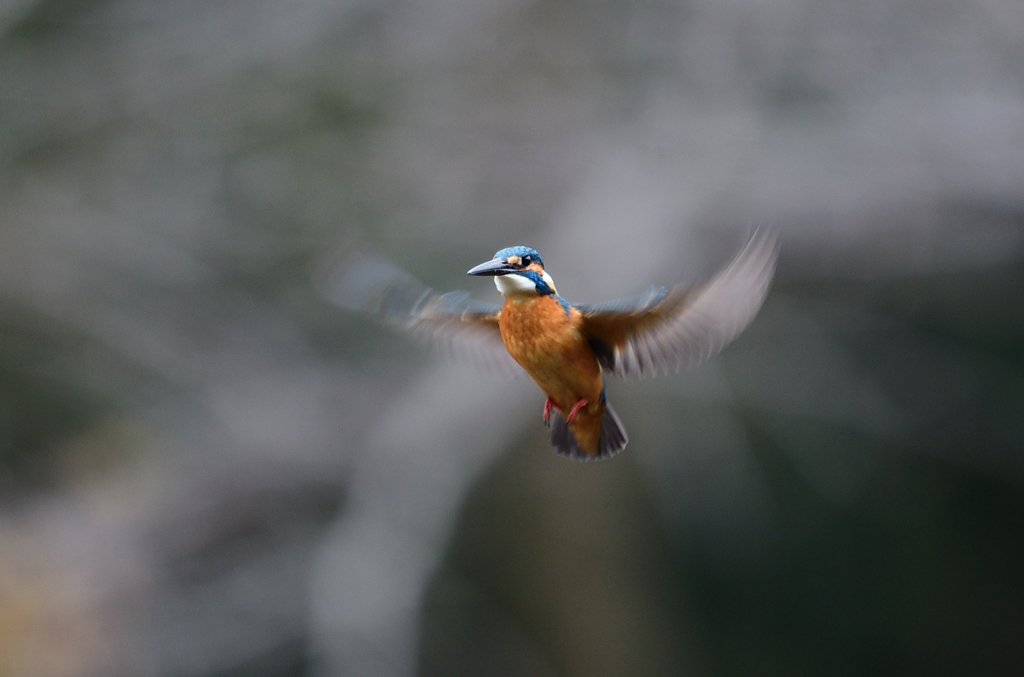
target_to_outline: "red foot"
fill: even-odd
[[[567,424],[573,422],[580,409],[584,408],[588,403],[587,399],[581,399],[576,402],[571,409],[566,419]]]
[[[555,404],[552,398],[548,397],[545,403],[542,416],[543,416],[543,421],[547,426],[550,422],[550,414],[552,406]]]

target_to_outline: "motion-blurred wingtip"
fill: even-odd
[[[403,305],[409,305],[411,297],[428,291],[421,283],[390,261],[371,252],[355,249],[349,249],[324,258],[314,271],[313,284],[326,299],[345,310],[383,315],[387,315],[396,294],[403,296]]]

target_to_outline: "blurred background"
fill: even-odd
[[[992,675],[1024,675],[1024,9],[1017,0],[846,1],[842,0],[392,0],[5,0],[0,3],[0,676],[213,676]],[[564,297],[588,303],[713,274],[757,224],[775,228],[782,245],[775,285],[759,317],[733,345],[698,369],[655,381],[611,383],[609,394],[632,436],[628,450],[610,461],[580,465],[552,454],[540,418],[543,396],[532,383],[476,371],[325,299],[320,284],[354,252],[376,252],[438,289],[464,289],[496,303],[494,286],[464,272],[513,243],[539,248]]]

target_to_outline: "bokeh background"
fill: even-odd
[[[1024,675],[1024,9],[1018,0],[387,0],[5,0],[0,3],[0,676],[212,676],[993,675]],[[757,224],[775,228],[782,246],[775,286],[754,325],[723,353],[698,369],[655,381],[612,383],[609,394],[632,435],[628,451],[609,461],[581,465],[551,454],[539,416],[543,397],[528,380],[506,380],[436,355],[369,318],[339,309],[322,294],[322,281],[359,251],[386,257],[432,286],[497,300],[493,286],[463,273],[509,244],[539,248],[564,297],[587,303],[713,274]]]

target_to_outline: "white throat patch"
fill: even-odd
[[[533,281],[521,275],[515,273],[495,277],[494,281],[498,290],[502,295],[506,295],[520,293],[536,293],[536,286]],[[542,273],[542,278],[551,289],[557,293],[553,280],[546,271]]]

